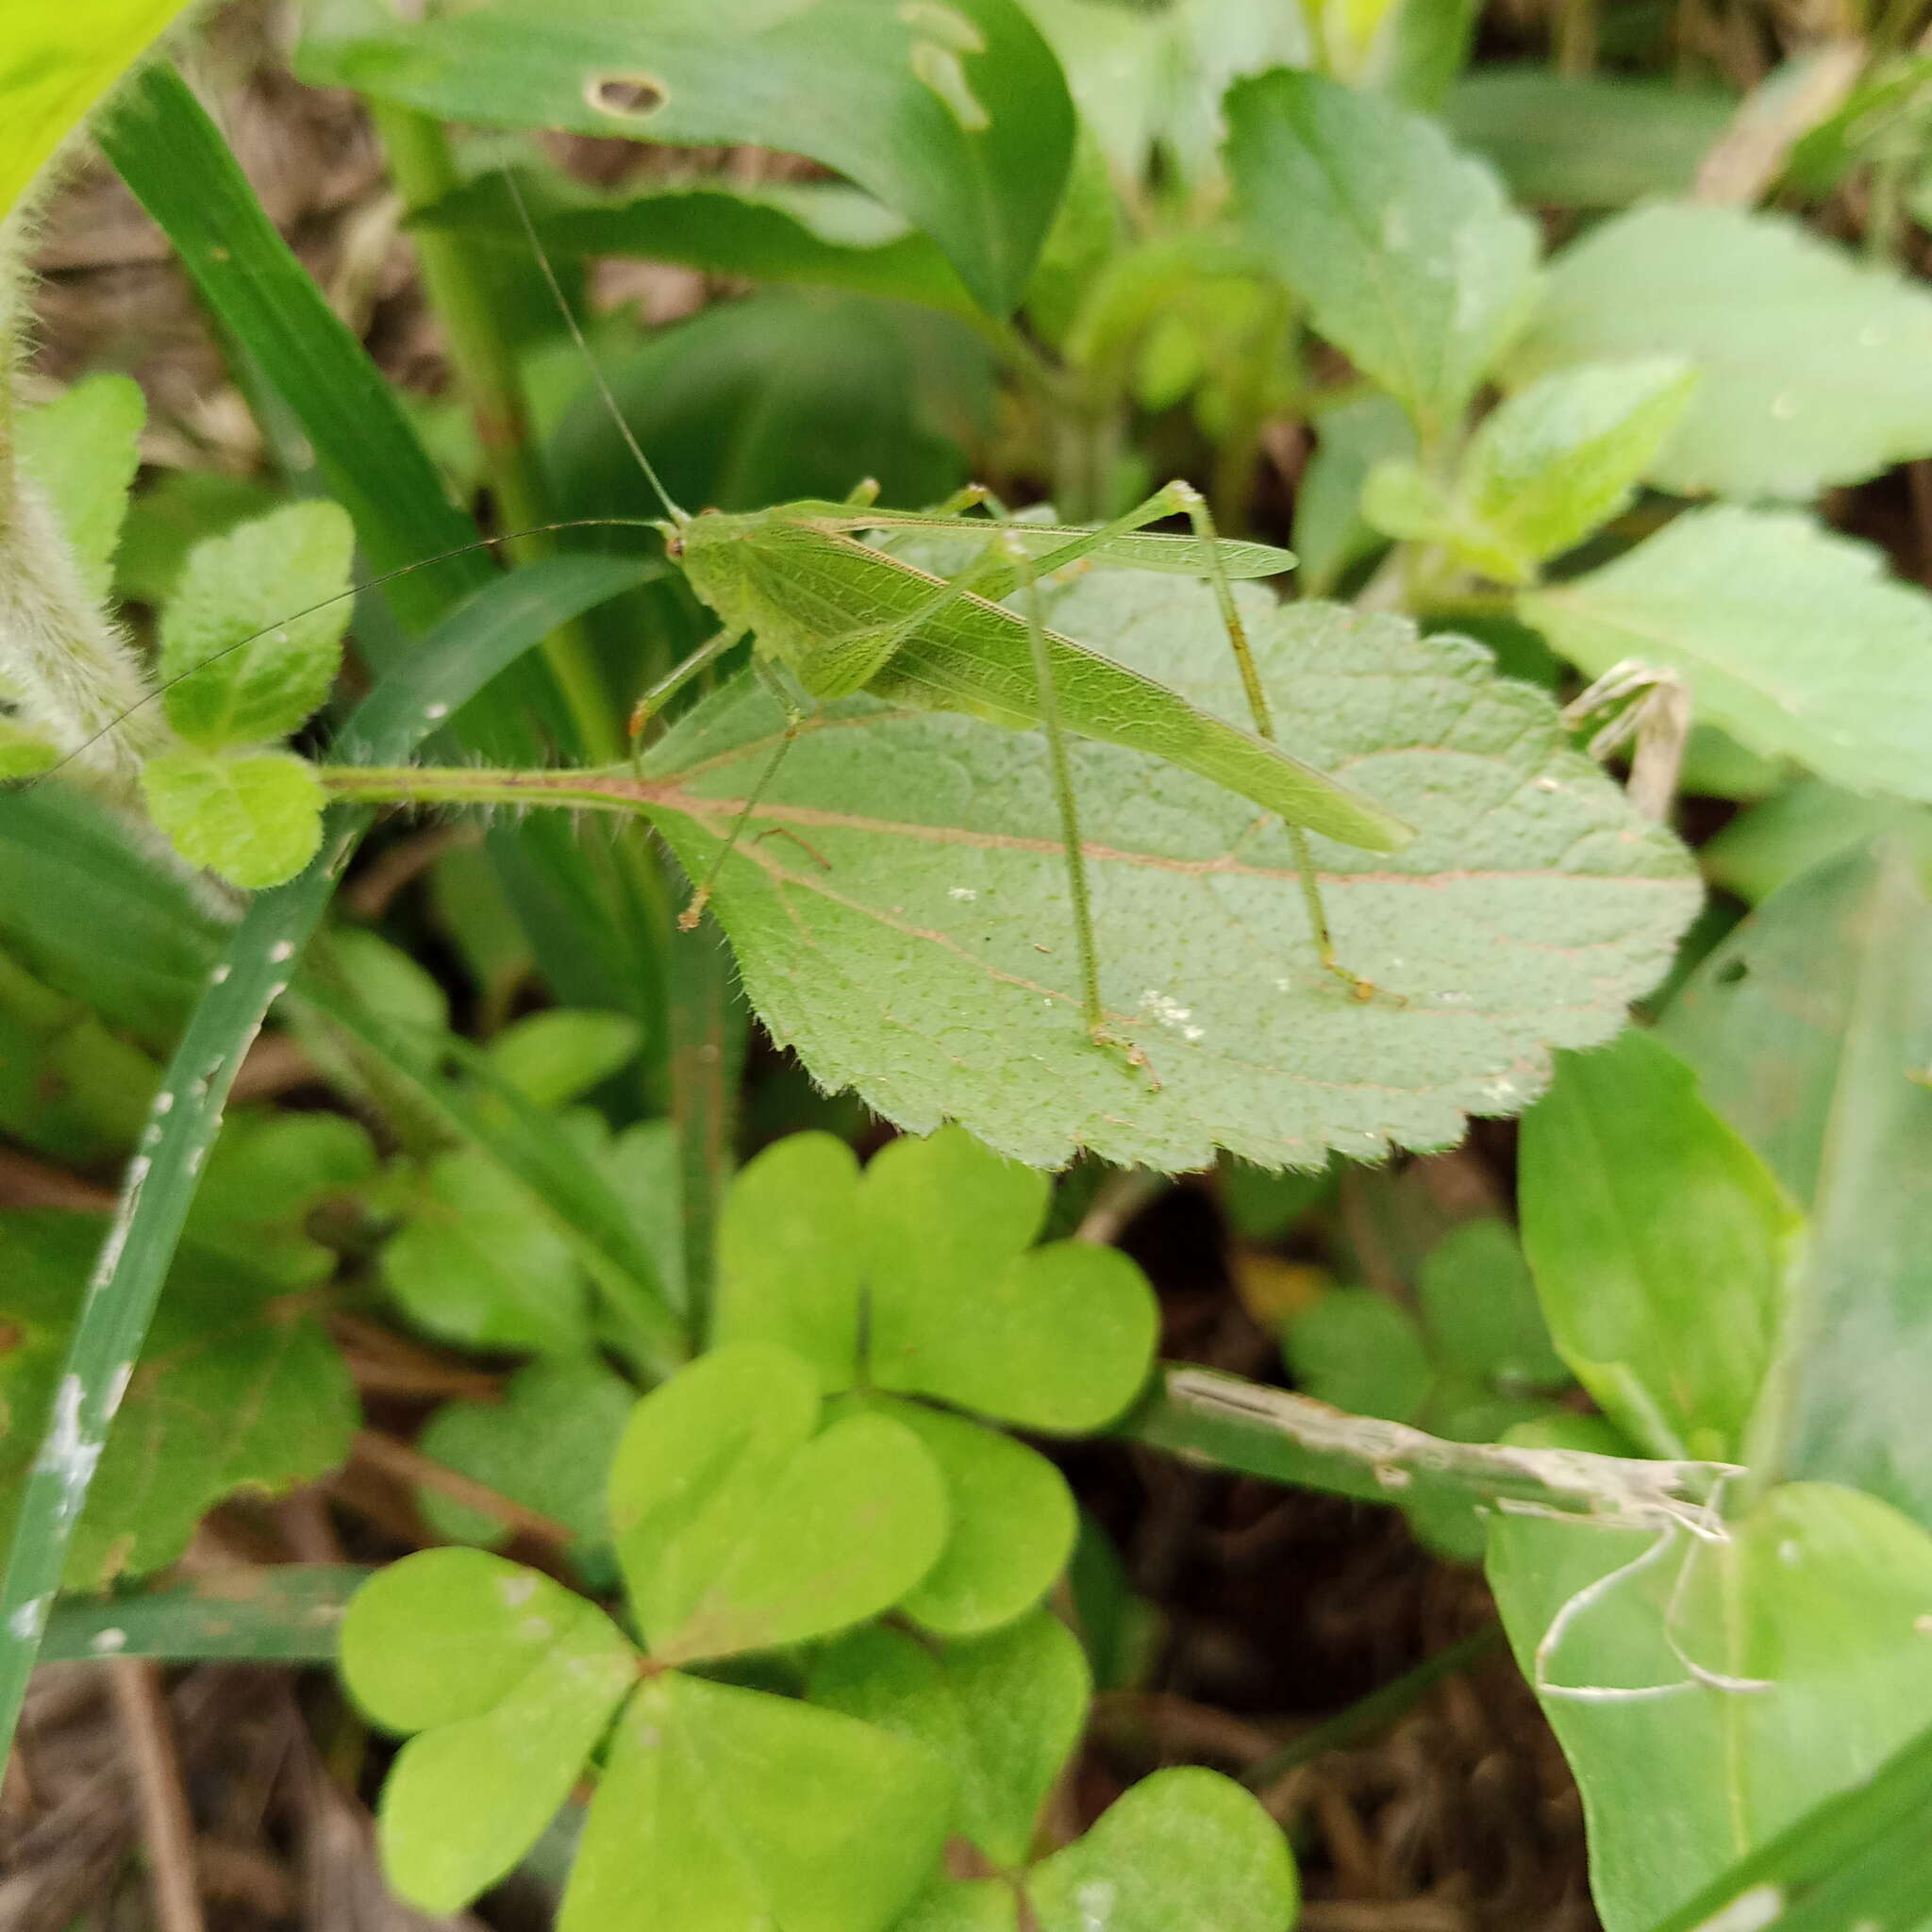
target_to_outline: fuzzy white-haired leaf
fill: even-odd
[[[1601,1042],[1663,971],[1699,896],[1689,856],[1569,746],[1546,694],[1495,676],[1488,653],[1457,638],[1421,639],[1406,621],[1316,605],[1280,606],[1258,591],[1241,598],[1285,743],[1405,816],[1420,836],[1392,859],[1313,841],[1341,957],[1380,990],[1367,1004],[1317,962],[1288,834],[1242,798],[1144,755],[1087,741],[1072,745],[1109,1023],[1149,1063],[1090,1043],[1083,1023],[1062,850],[1041,740],[964,717],[913,712],[857,697],[817,714],[777,769],[717,882],[716,906],[765,1024],[828,1086],[854,1086],[879,1112],[919,1132],[953,1117],[997,1148],[1040,1165],[1059,1165],[1084,1145],[1113,1161],[1175,1170],[1207,1165],[1217,1144],[1262,1165],[1320,1165],[1331,1147],[1359,1158],[1454,1143],[1468,1115],[1520,1111],[1548,1082],[1552,1048]],[[1096,573],[1056,598],[1053,622],[1234,719],[1245,713],[1210,593],[1189,580]],[[692,875],[701,877],[780,741],[778,710],[747,681],[719,693],[662,741],[648,763],[647,807]]]

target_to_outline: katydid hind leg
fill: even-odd
[[[1273,743],[1276,741],[1273,714],[1229,580],[1220,558],[1218,533],[1207,500],[1191,484],[1170,484],[1208,557],[1209,583],[1236,661],[1257,735]],[[1353,972],[1338,958],[1307,835],[1303,826],[1285,821],[1294,853],[1298,877],[1310,925],[1311,940],[1323,968],[1344,983],[1352,999],[1365,1003],[1376,996],[1375,984]]]

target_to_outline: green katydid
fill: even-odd
[[[1271,576],[1293,565],[1291,554],[1263,544],[1220,541],[1202,497],[1186,483],[1173,482],[1116,521],[1088,529],[963,513],[992,499],[975,485],[929,513],[876,508],[868,484],[845,503],[804,500],[746,514],[686,513],[672,503],[636,444],[632,450],[664,504],[666,551],[724,626],[643,697],[633,719],[634,730],[692,675],[749,636],[758,673],[774,686],[790,721],[785,738],[742,808],[685,919],[693,923],[798,726],[802,713],[786,674],[810,700],[828,701],[861,691],[917,708],[966,712],[1016,729],[1041,728],[1047,740],[1062,831],[1086,1023],[1096,1041],[1111,1040],[1102,1005],[1085,862],[1063,739],[1067,731],[1150,753],[1226,787],[1282,817],[1292,831],[1321,959],[1362,998],[1374,991],[1336,960],[1305,838],[1309,829],[1371,852],[1398,851],[1413,834],[1395,815],[1281,749],[1232,594],[1231,579]],[[1167,687],[1044,626],[1039,611],[1039,580],[1071,566],[1127,568],[1206,576],[1213,587],[1254,715],[1253,733],[1204,711]],[[968,539],[985,546],[975,561],[948,580],[862,540],[874,531]],[[1192,537],[1151,532],[1143,526],[1174,513],[1190,517]],[[1018,613],[998,601],[1019,591]]]
[[[1337,958],[1306,834],[1311,829],[1364,851],[1395,852],[1410,842],[1414,830],[1391,812],[1281,749],[1232,591],[1232,579],[1271,577],[1293,567],[1292,554],[1262,543],[1221,541],[1203,495],[1176,479],[1113,521],[1092,529],[1011,520],[985,486],[971,484],[929,513],[877,508],[877,484],[864,481],[845,503],[802,500],[749,513],[687,512],[675,504],[624,416],[557,276],[513,174],[502,177],[541,272],[618,434],[664,509],[665,552],[724,626],[643,695],[631,715],[632,736],[683,685],[749,637],[755,668],[774,688],[788,719],[785,736],[744,803],[679,924],[692,927],[803,719],[784,678],[788,671],[809,700],[829,701],[862,691],[918,708],[961,712],[1018,729],[1041,728],[1047,741],[1066,866],[1086,1026],[1096,1043],[1121,1044],[1106,1024],[1079,816],[1063,735],[1071,731],[1154,755],[1249,797],[1288,825],[1320,961],[1363,1000],[1375,991]],[[1038,596],[1040,578],[1079,565],[1205,575],[1212,586],[1255,725],[1252,734],[1194,706],[1176,691],[1044,626]],[[979,559],[948,581],[859,539],[876,531],[962,538],[986,543]],[[1191,538],[1149,531],[1146,526],[1174,514],[1190,519]],[[981,505],[994,512],[991,523],[961,514]],[[1024,614],[1000,603],[1018,589]]]

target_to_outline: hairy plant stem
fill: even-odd
[[[450,358],[476,428],[499,512],[511,528],[533,533],[511,539],[506,546],[520,562],[553,554],[555,536],[533,528],[555,521],[515,350],[500,324],[502,307],[485,261],[468,238],[425,228],[413,235],[425,285],[446,331]],[[462,183],[442,125],[421,113],[372,98],[368,105],[387,149],[395,184],[411,213],[438,202]],[[542,647],[586,758],[609,760],[622,756],[624,745],[612,705],[584,625],[575,621],[553,633]]]

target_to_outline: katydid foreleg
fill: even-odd
[[[777,668],[755,655],[753,671],[780,707],[787,721],[780,741],[756,780],[733,821],[722,845],[676,922],[681,931],[691,931],[698,925],[718,876],[735,850],[749,820],[753,817],[789,751],[798,736],[806,715]]]

